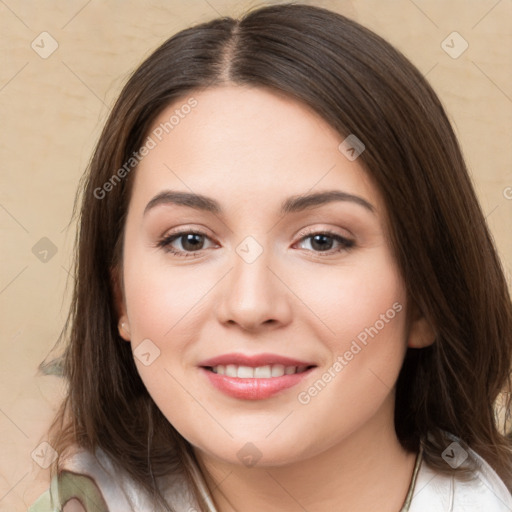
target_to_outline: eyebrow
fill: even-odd
[[[372,213],[376,212],[374,206],[365,199],[359,196],[336,190],[325,191],[303,195],[292,196],[283,201],[281,205],[280,214],[286,214],[299,212],[336,201],[351,202],[361,206]],[[199,210],[219,214],[223,213],[219,202],[212,198],[199,194],[187,192],[168,190],[164,190],[152,198],[146,206],[143,215],[145,215],[152,209],[159,205],[166,205],[171,204],[185,206]]]

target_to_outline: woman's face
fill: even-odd
[[[137,169],[125,229],[123,264],[122,336],[131,342],[137,369],[152,398],[172,425],[200,452],[229,463],[280,465],[314,456],[362,432],[373,433],[393,428],[394,387],[408,344],[416,344],[414,325],[406,323],[406,292],[386,236],[386,215],[382,201],[355,154],[338,149],[344,138],[310,109],[292,99],[258,88],[223,86],[192,95],[164,110],[151,128],[148,150]]]

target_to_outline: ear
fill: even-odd
[[[436,334],[432,326],[423,315],[417,306],[413,305],[411,313],[411,318],[408,333],[408,341],[407,346],[410,348],[424,348],[433,344],[436,338]]]
[[[118,330],[121,337],[126,341],[131,341],[130,327],[126,311],[123,288],[120,276],[120,269],[111,266],[110,273],[111,285],[113,290],[114,304],[118,321]]]

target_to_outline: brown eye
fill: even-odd
[[[205,242],[210,239],[207,235],[201,232],[191,231],[182,231],[184,232],[176,233],[165,237],[157,244],[166,251],[174,254],[178,256],[195,256],[197,252],[205,249]]]
[[[312,251],[318,253],[322,253],[331,254],[340,252],[349,249],[355,245],[355,242],[332,232],[320,232],[308,234],[301,239],[299,243],[300,243],[306,240],[311,240],[309,244]],[[334,244],[338,244],[337,248],[333,249]]]

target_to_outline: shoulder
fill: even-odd
[[[114,465],[105,452],[98,448],[94,454],[88,451],[80,449],[76,450],[74,454],[63,462],[62,472],[51,481],[50,486],[27,511],[30,512],[66,512],[66,503],[70,502],[69,510],[78,510],[70,505],[74,500],[78,500],[84,511],[105,512],[145,512],[153,509],[149,497],[146,492],[135,483],[124,470]],[[188,511],[193,504],[191,496],[181,475],[174,475],[158,481],[166,483],[165,496],[177,512]]]
[[[451,475],[441,474],[428,466],[423,462],[418,473],[412,500],[409,512],[483,512],[512,512],[512,496],[501,479],[486,461],[473,450],[467,449],[467,456],[472,459],[477,468],[474,474],[474,478],[470,480],[464,480],[458,477],[456,471]]]

